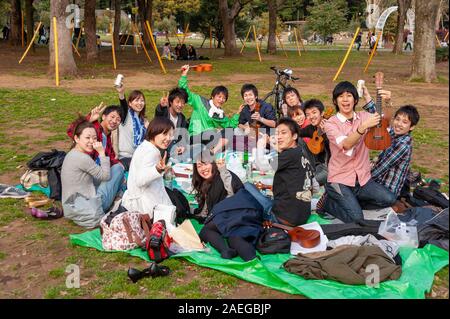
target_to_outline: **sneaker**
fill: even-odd
[[[20,199],[22,198],[26,198],[30,193],[17,188],[12,186],[10,186],[6,188],[0,193],[0,198],[16,198]]]

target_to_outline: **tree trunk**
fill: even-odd
[[[275,0],[267,0],[269,16],[269,33],[268,38],[267,53],[268,53],[272,55],[276,54],[276,38],[277,16],[277,1]]]
[[[21,44],[21,1],[19,0],[11,0],[11,20],[10,41],[10,45],[15,46],[20,46]]]
[[[50,32],[49,51],[50,55],[49,64],[49,74],[54,74],[55,68],[54,32],[53,25],[53,17],[56,17],[57,23],[58,48],[59,74],[60,77],[68,75],[71,76],[76,75],[78,71],[73,57],[72,44],[70,36],[70,29],[66,25],[66,14],[65,10],[67,5],[69,4],[69,0],[50,0]]]
[[[415,6],[415,25],[414,44],[411,79],[423,79],[424,81],[429,83],[436,80],[435,61],[436,40],[435,37],[435,25],[436,17],[439,8],[440,0],[429,0],[427,1],[416,1]]]
[[[96,0],[85,0],[84,20],[85,38],[87,58],[87,61],[95,61],[98,57],[98,51],[96,31],[96,19],[95,14]]]
[[[25,5],[26,10],[25,14],[26,20],[26,24],[27,36],[26,41],[28,45],[30,43],[34,33],[34,21],[33,14],[34,12],[32,4],[33,4],[33,0],[26,0]],[[34,53],[35,50],[34,43],[31,48],[31,49]]]
[[[114,20],[114,28],[113,35],[115,47],[116,52],[119,48],[120,50],[120,44],[119,35],[121,23],[121,9],[120,11],[121,1],[119,0],[115,0],[114,3],[114,9],[115,13]]]
[[[146,30],[146,26],[145,25],[147,19],[151,25],[152,23],[152,4],[153,0],[138,0],[139,10],[139,16],[141,24],[141,28],[140,31],[144,34],[142,35],[145,46],[151,50],[152,50],[152,45],[150,44],[150,40],[148,37]]]
[[[394,47],[392,52],[395,54],[402,54],[403,52],[403,44],[404,30],[406,19],[406,14],[407,10],[411,7],[411,0],[397,0],[398,9],[397,24],[397,29]]]
[[[239,54],[236,44],[235,23],[235,19],[241,8],[240,2],[235,0],[235,1],[231,10],[228,8],[228,4],[227,0],[219,0],[219,14],[221,18],[223,26],[224,32],[224,39],[225,51],[224,56],[234,56]]]

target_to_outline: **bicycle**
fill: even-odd
[[[262,100],[272,105],[275,109],[279,118],[282,117],[283,92],[287,88],[291,86],[288,81],[295,82],[295,80],[299,80],[301,78],[293,77],[292,74],[292,70],[288,69],[280,70],[273,66],[269,68],[274,71],[277,77],[272,91],[267,94]]]

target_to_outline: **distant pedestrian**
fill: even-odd
[[[362,32],[359,32],[357,36],[355,41],[357,46],[357,51],[359,51],[361,46],[362,40]]]
[[[9,39],[9,34],[10,30],[8,24],[7,24],[3,27],[2,31],[3,35],[3,40],[5,40],[5,41]]]
[[[409,46],[410,51],[414,50],[413,49],[412,44],[413,46],[414,38],[412,32],[409,32],[407,36],[407,38],[406,43],[407,41],[405,48],[405,52]]]

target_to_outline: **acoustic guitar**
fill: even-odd
[[[320,232],[316,230],[307,230],[299,226],[293,227],[267,221],[265,221],[263,225],[266,227],[274,227],[282,229],[288,231],[288,234],[291,240],[292,241],[297,243],[301,246],[305,248],[313,248],[320,244]]]
[[[380,123],[376,126],[369,129],[365,137],[364,141],[366,146],[371,150],[384,150],[391,145],[391,139],[390,135],[388,131],[389,123],[389,118],[386,116],[382,117]],[[377,92],[376,101],[376,112],[382,116],[382,98],[379,92],[382,88],[383,81],[384,75],[382,72],[377,72],[375,75],[375,80]]]
[[[324,151],[324,139],[322,135],[324,134],[319,126],[318,129],[314,131],[312,136],[308,142],[307,141],[307,146],[311,153],[315,155],[319,154]],[[329,106],[325,111],[323,115],[324,120],[325,119],[329,119],[333,114],[333,109]]]

